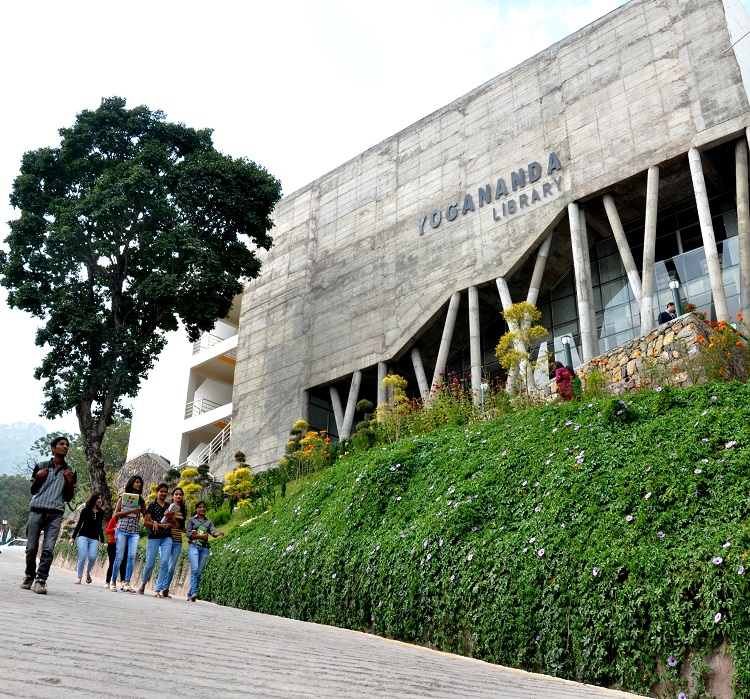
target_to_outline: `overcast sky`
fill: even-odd
[[[0,158],[0,241],[9,232],[4,222],[17,217],[7,199],[24,151],[59,144],[58,128],[71,125],[81,109],[95,109],[103,96],[125,96],[130,107],[144,104],[190,126],[213,128],[215,147],[234,157],[245,156],[264,166],[281,181],[286,195],[622,4],[622,0],[387,0],[363,5],[342,0],[268,2],[215,0],[210,4],[188,0],[132,0],[127,3],[75,0],[28,0],[0,5],[0,62],[4,92]],[[6,374],[0,407],[0,423],[34,422],[78,432],[73,415],[51,424],[38,417],[44,395],[32,375],[44,352],[33,344],[36,321],[23,312],[7,308],[4,290],[0,290],[0,319],[3,331],[0,355]],[[171,343],[137,401],[131,456],[150,447],[175,460],[182,406],[185,402],[187,345],[185,340]]]

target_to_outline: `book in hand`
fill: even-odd
[[[177,513],[180,509],[178,505],[174,503],[171,503],[165,512],[173,513]],[[161,523],[165,523],[169,520],[165,513],[161,520]]]
[[[127,510],[140,507],[140,494],[123,493],[122,498],[121,510]]]

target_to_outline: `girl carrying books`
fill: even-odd
[[[172,492],[172,503],[169,509],[173,512],[173,517],[171,521],[171,549],[166,579],[161,594],[162,597],[170,597],[169,589],[181,551],[183,543],[183,534],[187,517],[187,511],[184,502],[184,492],[182,488],[176,487]]]
[[[199,580],[205,566],[209,553],[209,534],[215,538],[224,536],[224,532],[218,532],[211,520],[205,517],[206,505],[204,501],[199,501],[196,506],[196,514],[188,520],[186,527],[186,534],[189,542],[188,555],[191,570],[190,579],[190,588],[188,600],[193,602],[197,601]]]
[[[110,591],[117,591],[117,574],[127,546],[127,564],[125,578],[122,589],[128,592],[134,592],[130,584],[140,535],[140,517],[145,514],[145,501],[142,496],[143,486],[143,478],[138,475],[132,475],[126,485],[125,490],[118,499],[113,516],[117,519],[117,525],[115,530],[116,546],[116,554],[114,562],[110,587]]]

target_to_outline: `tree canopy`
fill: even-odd
[[[77,414],[92,487],[105,491],[101,440],[114,415],[123,411],[122,397],[133,397],[166,341],[165,334],[183,323],[191,340],[228,314],[234,296],[242,291],[242,281],[256,277],[262,266],[254,248],[270,248],[271,213],[281,194],[280,183],[263,168],[244,158],[234,159],[215,150],[209,129],[196,130],[179,123],[167,123],[164,113],[139,106],[128,110],[122,97],[103,98],[99,109],[81,111],[72,127],[60,129],[61,146],[25,152],[10,198],[21,217],[9,222],[8,252],[0,251],[0,272],[10,306],[27,311],[43,321],[35,342],[49,350],[34,376],[44,381],[44,415],[51,419],[73,409]]]

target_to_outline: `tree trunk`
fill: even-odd
[[[102,495],[102,510],[104,514],[104,522],[108,523],[112,515],[113,506],[110,487],[107,483],[104,459],[102,453],[101,446],[105,430],[100,429],[101,422],[97,423],[92,419],[90,404],[79,404],[76,409],[92,493],[97,492]]]

